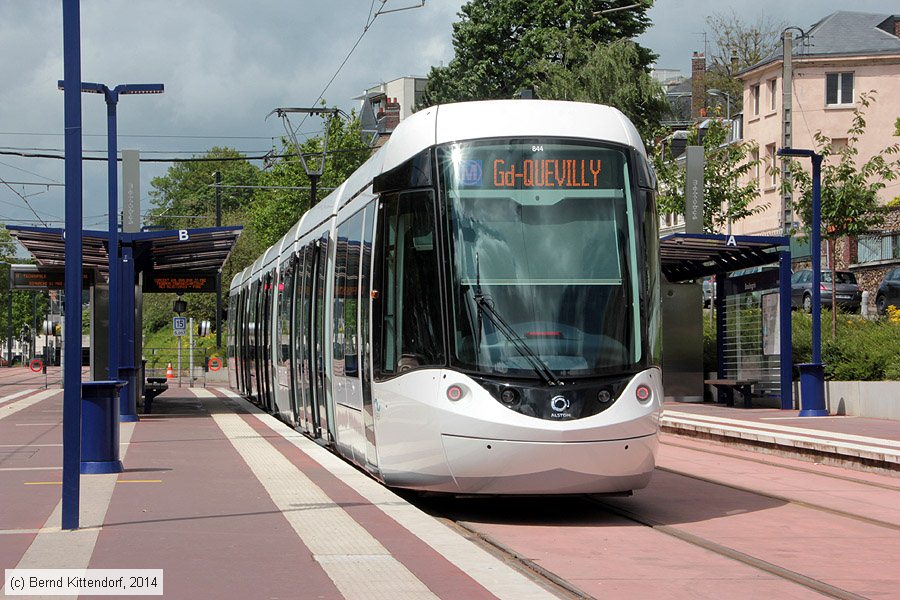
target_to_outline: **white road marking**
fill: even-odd
[[[7,404],[0,406],[0,419],[6,418],[39,402],[61,392],[61,390],[53,389],[55,390],[45,390],[23,399],[17,400]]]
[[[403,499],[387,488],[360,472],[351,465],[245,400],[234,392],[226,388],[218,388],[226,395],[240,401],[241,405],[272,430],[281,435],[403,527],[420,539],[494,595],[504,600],[550,599],[556,596],[501,560]]]

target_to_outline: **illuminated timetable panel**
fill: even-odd
[[[216,292],[216,278],[214,273],[171,273],[163,275],[157,274],[144,274],[143,293],[181,293]]]

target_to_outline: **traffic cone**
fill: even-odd
[[[174,379],[175,377],[172,364],[170,361],[167,366],[166,377],[168,379]]]

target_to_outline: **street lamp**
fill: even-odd
[[[731,97],[728,93],[718,89],[712,88],[707,90],[707,93],[711,95],[716,96],[724,97],[726,100],[726,117],[730,122],[731,116]]]
[[[148,94],[160,94],[164,92],[164,84],[120,84],[113,88],[99,83],[81,82],[81,92],[87,93],[103,94],[107,105],[108,149],[108,237],[109,301],[108,353],[109,357],[108,368],[110,380],[119,380],[119,347],[118,343],[119,299],[119,290],[120,286],[118,266],[119,260],[117,175],[117,103],[120,95]],[[123,413],[123,420],[136,421],[137,415]],[[58,81],[58,88],[64,91],[64,81]]]
[[[797,149],[785,147],[777,151],[780,157],[801,157],[810,158],[812,162],[812,207],[811,238],[810,242],[812,265],[811,313],[812,319],[812,363],[797,365],[800,370],[802,404],[799,416],[828,416],[824,400],[824,376],[821,355],[821,255],[821,167],[823,156],[810,149]]]

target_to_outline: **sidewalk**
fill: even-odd
[[[418,509],[307,438],[223,389],[173,388],[157,400],[158,413],[121,426],[121,458],[127,470],[121,474],[82,476],[80,531],[60,531],[61,390],[49,390],[13,398],[6,405],[23,407],[0,415],[0,562],[3,568],[163,569],[165,598],[296,598],[417,600],[423,598],[556,598],[536,581]]]
[[[751,447],[760,450],[858,469],[873,469],[900,475],[900,422],[896,421],[852,416],[799,417],[797,412],[766,408],[747,409],[712,403],[691,403],[665,402],[661,425],[664,432]]]

